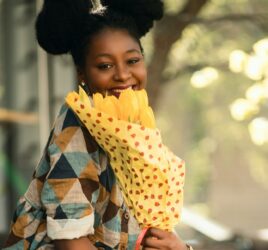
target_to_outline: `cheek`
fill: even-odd
[[[147,83],[147,69],[144,67],[143,67],[138,71],[138,75],[137,75],[139,79],[139,80],[144,87]]]
[[[87,82],[90,88],[95,91],[99,91],[106,90],[106,89],[108,86],[110,79],[110,78],[109,74],[105,73],[101,73],[97,71],[93,70],[91,71],[89,71],[87,75]]]

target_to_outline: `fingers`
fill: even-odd
[[[149,229],[148,230],[146,236],[146,237],[150,236],[148,237],[155,237],[159,239],[164,239],[168,237],[169,233],[170,232],[166,232],[166,231],[155,228],[151,228]]]
[[[158,238],[147,237],[145,239],[144,237],[143,243],[144,244],[142,244],[144,248],[160,249],[161,249],[161,244],[160,240],[156,239]]]
[[[149,248],[154,249],[185,249],[184,243],[180,240],[181,239],[171,232],[165,231],[158,229],[154,228],[150,228],[147,232],[143,240],[142,244],[145,250]]]
[[[143,247],[147,248],[158,249],[170,249],[168,248],[169,244],[169,238],[166,238],[160,239],[155,236],[147,236],[147,234],[143,241]]]

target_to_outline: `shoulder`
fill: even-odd
[[[65,129],[71,127],[82,127],[83,125],[73,111],[65,104],[63,104],[55,120],[54,125],[54,132],[56,135],[58,134]]]
[[[55,142],[60,148],[64,145],[69,146],[69,150],[73,150],[93,152],[98,149],[98,145],[89,132],[73,111],[65,104],[63,104],[57,117],[55,120],[52,133],[53,134],[51,140],[50,144]]]

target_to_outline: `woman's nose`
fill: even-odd
[[[116,70],[114,76],[114,80],[117,81],[124,82],[128,80],[131,76],[131,73],[128,67],[126,66],[120,66],[116,67]]]

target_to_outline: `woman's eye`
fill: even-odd
[[[136,59],[131,59],[126,62],[129,64],[135,64],[139,62],[141,60],[138,58],[134,58]]]
[[[98,69],[102,70],[106,70],[112,68],[112,64],[101,64],[97,66],[98,68]]]

